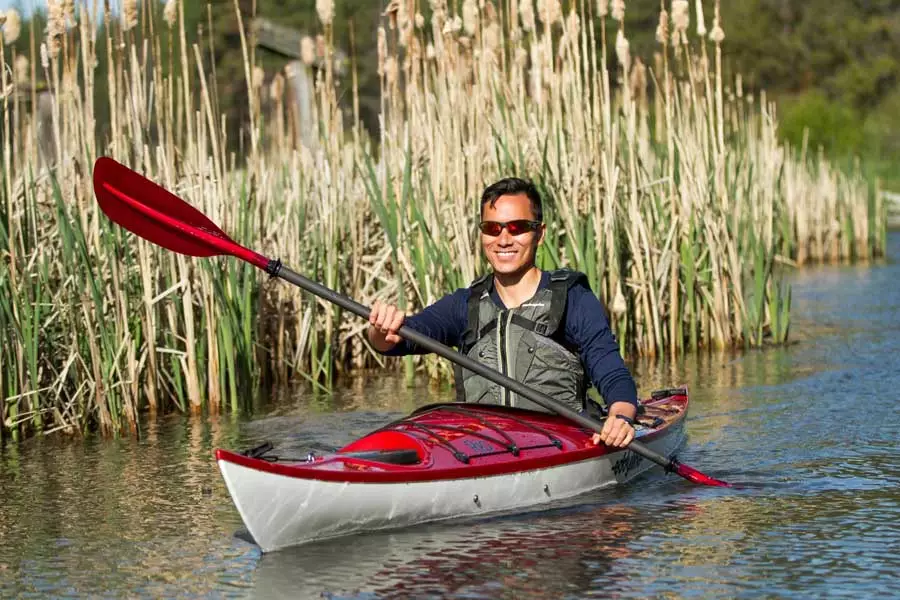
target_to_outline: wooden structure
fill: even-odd
[[[257,45],[287,58],[289,62],[285,67],[285,74],[293,116],[293,120],[296,124],[298,140],[304,145],[310,147],[314,145],[316,137],[315,130],[316,118],[314,112],[315,104],[314,97],[316,72],[325,68],[325,62],[317,52],[313,63],[307,66],[301,54],[301,46],[305,34],[295,29],[281,25],[262,17],[256,17],[250,23]],[[334,71],[337,76],[342,75],[347,56],[342,51],[336,50],[331,57]]]

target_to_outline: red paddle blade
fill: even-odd
[[[264,270],[268,263],[268,259],[237,244],[214,223],[202,213],[162,187],[109,157],[99,157],[95,163],[93,174],[94,191],[103,212],[114,222],[148,241],[173,251],[190,256],[205,257],[223,254],[231,254],[247,261]]]
[[[673,461],[674,472],[686,479],[695,483],[711,486],[720,487],[733,487],[728,483],[711,477],[686,465]]]

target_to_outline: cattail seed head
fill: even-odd
[[[416,13],[415,17],[414,18],[415,27],[418,29],[423,29],[423,28],[425,24],[425,20],[424,16],[420,13]]]
[[[123,3],[122,13],[123,27],[125,31],[129,31],[137,25],[138,19],[138,11],[137,0],[124,0]]]
[[[387,55],[387,47],[386,32],[384,28],[379,26],[377,36],[377,58],[378,64],[377,71],[378,75],[383,77],[385,72],[384,68]]]
[[[389,87],[394,85],[397,83],[399,70],[398,64],[395,58],[392,56],[385,61],[384,69],[386,82]]]
[[[660,12],[658,25],[656,31],[656,38],[657,42],[664,45],[668,42],[669,34],[669,24],[668,13],[663,8]]]
[[[573,43],[576,43],[580,30],[580,19],[575,10],[572,10],[566,19],[565,24],[565,28],[566,34]]]
[[[463,26],[467,35],[473,36],[478,27],[479,12],[476,0],[465,0],[462,6],[462,12]]]
[[[428,43],[426,47],[425,55],[428,60],[432,60],[435,59],[436,55],[435,47],[432,43]]]
[[[703,11],[702,0],[696,0],[696,7],[697,29],[697,35],[702,38],[706,36],[707,32],[705,24],[704,14]]]
[[[320,20],[323,25],[328,26],[332,24],[334,16],[334,11],[333,0],[316,0],[316,10]]]
[[[265,74],[263,69],[258,66],[254,66],[252,74],[252,86],[254,90],[259,90],[262,86],[264,82]]]
[[[562,9],[559,0],[538,0],[538,17],[545,27],[550,27],[559,21],[562,17]]]
[[[620,28],[617,33],[615,47],[617,59],[627,73],[630,67],[631,60],[630,53],[630,44],[625,36],[624,31]]]
[[[613,300],[610,306],[610,310],[614,316],[618,317],[624,314],[627,309],[627,303],[622,290],[621,284],[618,284],[614,296]]]
[[[646,68],[640,57],[636,57],[629,77],[629,83],[631,90],[632,97],[639,101],[646,101],[646,91],[647,83]]]
[[[679,33],[686,32],[689,26],[689,4],[688,0],[672,0],[672,20],[675,31]]]
[[[720,5],[719,0],[716,0],[713,24],[713,28],[710,34],[710,38],[714,43],[719,44],[724,40],[725,36],[724,31],[721,26],[720,17]]]
[[[528,58],[528,54],[526,50],[521,47],[516,47],[514,59],[517,66],[524,67],[527,63]]]
[[[49,55],[49,51],[46,43],[41,43],[40,50],[40,54],[42,67],[46,70],[49,69],[50,62]]]
[[[612,18],[620,22],[624,21],[625,7],[626,9],[624,0],[610,0],[610,9]]]
[[[496,53],[499,49],[501,44],[501,32],[499,24],[495,22],[493,22],[483,29],[483,38],[484,46],[489,50]]]
[[[409,18],[407,2],[405,0],[401,0],[398,4],[396,13],[397,19],[397,25],[400,30],[406,30],[410,24],[410,18]]]
[[[269,95],[271,100],[276,101],[282,100],[285,86],[285,77],[279,72],[274,76],[269,88]]]
[[[9,9],[6,13],[6,21],[3,30],[3,34],[4,42],[8,44],[12,44],[16,42],[21,32],[21,18],[18,11],[15,9]]]
[[[311,66],[315,61],[315,43],[310,36],[304,36],[301,38],[300,51],[302,62],[308,66]]]
[[[525,32],[535,31],[535,18],[533,0],[523,0],[519,7],[519,15],[522,23],[522,27]]]
[[[462,30],[463,26],[463,22],[461,18],[457,15],[447,21],[445,25],[444,32],[445,33],[455,34]]]
[[[597,16],[602,19],[606,17],[608,13],[609,9],[608,0],[597,0],[596,4],[596,8]]]
[[[24,55],[19,54],[16,58],[15,63],[15,82],[25,83],[29,78],[29,73],[30,63],[28,58]]]
[[[163,12],[163,17],[169,28],[173,28],[176,24],[178,12],[177,0],[167,0]]]
[[[486,2],[482,1],[480,8],[482,12],[483,16],[483,21],[486,23],[490,23],[499,22],[499,17],[494,3],[490,0]]]
[[[382,15],[383,17],[387,17],[389,28],[393,31],[397,26],[397,14],[400,9],[400,0],[391,0],[386,7]]]
[[[49,65],[49,58],[56,58],[61,47],[60,39],[65,33],[65,19],[61,0],[47,0],[47,23],[46,30],[47,36],[46,49]],[[42,64],[45,63],[42,56]]]

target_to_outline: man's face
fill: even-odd
[[[535,229],[515,235],[511,234],[508,227],[503,227],[497,236],[481,232],[481,240],[487,258],[495,273],[506,275],[522,272],[534,266],[537,247],[543,241],[545,226],[542,224]],[[481,223],[488,222],[508,223],[514,221],[535,221],[528,197],[524,194],[499,196],[493,207],[488,204],[484,206]]]

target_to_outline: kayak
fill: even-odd
[[[272,457],[270,443],[242,453],[217,448],[215,456],[230,495],[252,538],[263,552],[323,539],[369,531],[401,527],[427,522],[527,508],[629,481],[654,464],[631,451],[591,443],[592,432],[558,415],[496,405],[448,403],[426,406],[355,441],[333,453],[295,458]],[[684,439],[683,425],[688,405],[687,388],[657,391],[641,403],[636,425],[636,439],[658,453],[671,458]]]

